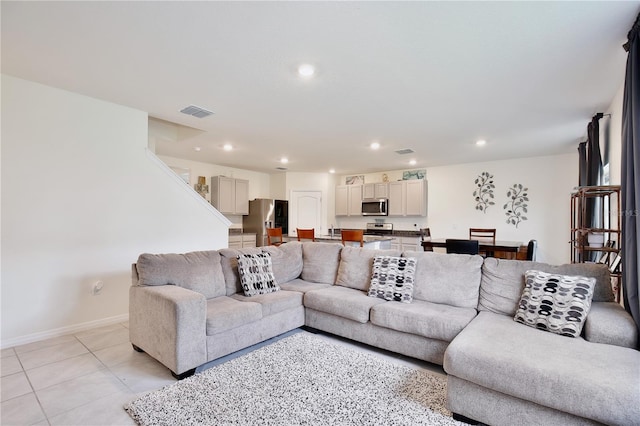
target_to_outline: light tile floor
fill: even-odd
[[[0,384],[0,424],[4,426],[17,425],[136,425],[123,408],[124,404],[144,394],[176,382],[169,370],[146,354],[134,351],[129,341],[127,322],[2,350],[0,364],[1,375]],[[374,348],[324,333],[316,333],[318,337],[387,359],[392,362],[427,370],[444,375],[443,367]],[[211,362],[201,367],[198,371],[220,364],[296,332],[309,332],[300,330],[294,331]]]

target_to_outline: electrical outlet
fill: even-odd
[[[100,281],[96,281],[93,286],[93,295],[100,295],[104,285],[103,281],[99,280]]]

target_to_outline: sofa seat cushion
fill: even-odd
[[[248,297],[242,294],[236,294],[231,296],[232,299],[237,300],[241,302],[256,303],[260,304],[262,308],[262,317],[264,317],[294,308],[302,306],[302,293],[289,291],[285,291],[281,290],[281,291]]]
[[[394,301],[374,306],[371,310],[371,322],[376,325],[395,330],[449,342],[476,316],[477,312],[474,308],[462,308],[422,301],[416,300],[409,304]]]
[[[242,302],[226,296],[219,297],[207,300],[206,325],[206,334],[210,336],[262,319],[262,308],[261,304],[253,302]]]
[[[448,374],[504,394],[607,424],[634,424],[640,417],[640,386],[638,380],[640,376],[640,352],[632,349],[609,345],[590,343],[579,337],[571,339],[522,325],[503,315],[486,312],[482,312],[451,342],[445,353],[444,368]]]
[[[368,323],[370,316],[370,311],[373,306],[387,302],[381,299],[369,297],[366,293],[362,291],[339,286],[332,286],[328,288],[306,292],[304,296],[304,305],[309,308],[353,320],[362,323]]]
[[[282,290],[292,291],[296,291],[304,294],[309,291],[321,289],[326,288],[331,286],[331,284],[326,284],[309,282],[302,279],[296,279],[280,285]]]

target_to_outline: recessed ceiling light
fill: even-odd
[[[288,161],[288,158],[284,157],[283,156],[280,160],[281,163],[284,164],[288,163],[289,159]]]
[[[376,141],[377,142],[373,142],[370,144],[370,148],[374,150],[376,150],[380,148],[380,143]]]
[[[194,146],[194,151],[199,152],[201,151],[201,147],[197,146],[195,148]]]
[[[486,140],[478,140],[477,142],[476,140],[476,145],[478,146],[482,146],[486,145]]]
[[[233,150],[233,146],[231,144],[227,143],[225,144],[224,144],[223,148],[225,151],[229,151]]]
[[[311,77],[315,74],[315,69],[312,65],[308,64],[301,64],[298,68],[298,72],[300,76],[307,78]]]
[[[335,169],[331,169],[330,168],[329,173],[334,174],[335,173]]]
[[[417,163],[415,159],[413,159],[409,161],[410,166],[411,165],[415,165]]]

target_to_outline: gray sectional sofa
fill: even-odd
[[[457,418],[468,421],[472,419],[493,425],[532,424],[636,424],[640,423],[640,357],[637,328],[631,318],[612,298],[607,268],[596,265],[565,265],[557,267],[533,262],[501,260],[477,256],[362,249],[327,243],[292,242],[276,247],[157,255],[143,254],[133,266],[133,284],[130,290],[130,339],[135,348],[147,352],[178,376],[191,375],[197,366],[303,325],[444,366],[448,375],[447,404]],[[592,305],[581,337],[571,338],[528,327],[513,320],[524,285],[524,272],[532,269],[563,274],[596,277],[596,285]],[[376,255],[414,257],[416,262],[412,303],[402,303],[367,296],[373,260]],[[238,254],[253,254],[268,251],[280,291],[248,297],[243,294],[237,264]]]

